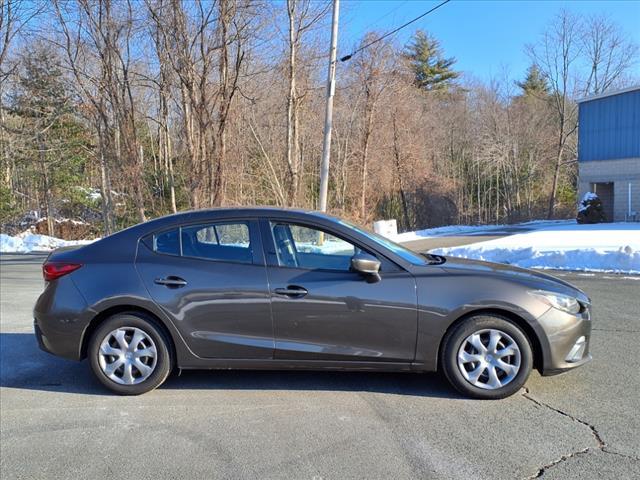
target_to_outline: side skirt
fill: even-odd
[[[320,370],[385,371],[409,372],[414,371],[425,371],[425,365],[421,363],[377,362],[361,362],[298,360],[256,359],[245,360],[241,359],[196,359],[191,359],[190,364],[178,365],[181,370],[216,370],[237,369],[260,370]]]

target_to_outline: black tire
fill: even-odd
[[[466,396],[479,399],[499,399],[507,397],[519,391],[525,383],[532,369],[533,361],[531,344],[524,332],[513,322],[509,319],[498,315],[492,315],[483,314],[469,317],[448,332],[443,340],[443,347],[441,351],[440,360],[441,369],[447,379],[455,389]],[[471,335],[477,332],[488,329],[497,330],[505,333],[513,339],[520,351],[520,367],[513,379],[500,388],[488,389],[476,386],[464,377],[458,365],[458,353],[464,341]]]
[[[128,312],[114,315],[103,322],[92,335],[88,345],[88,356],[92,371],[98,380],[110,390],[121,395],[139,395],[155,389],[165,381],[172,369],[172,358],[169,340],[154,320],[138,312]],[[122,384],[118,383],[107,376],[100,365],[100,357],[99,352],[101,343],[110,332],[123,327],[130,327],[142,330],[145,334],[149,336],[155,345],[156,354],[154,369],[147,378],[139,383],[131,384]]]

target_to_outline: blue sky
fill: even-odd
[[[396,34],[396,40],[404,43],[416,29],[423,29],[435,35],[441,42],[447,56],[457,57],[457,69],[483,80],[502,76],[505,69],[509,70],[512,76],[518,77],[524,74],[529,62],[524,50],[526,44],[534,42],[557,13],[562,9],[585,15],[605,13],[621,26],[625,32],[640,44],[640,0],[610,1],[579,1],[575,0],[519,1],[453,0],[431,14]],[[339,56],[347,54],[367,30],[386,32],[423,13],[442,1],[422,0],[341,0]],[[640,64],[634,67],[634,76],[640,77]]]

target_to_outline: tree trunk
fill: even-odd
[[[549,199],[547,219],[552,219],[554,215],[555,211],[556,198],[557,194],[557,188],[559,180],[560,170],[564,146],[563,144],[559,144],[555,163],[554,168],[554,172],[551,191]]]
[[[175,188],[175,180],[173,162],[172,155],[172,151],[171,140],[169,134],[168,129],[166,129],[165,134],[165,151],[167,156],[166,159],[168,167],[169,173],[168,184],[169,182],[170,200],[171,208],[173,213],[177,213],[177,208]]]
[[[368,173],[368,154],[371,132],[373,116],[374,106],[372,103],[371,97],[369,92],[367,92],[367,98],[365,102],[365,110],[366,114],[365,125],[365,129],[363,133],[363,140],[361,174],[361,185],[360,208],[360,213],[361,219],[365,220],[366,208],[366,204]]]
[[[401,158],[400,154],[398,132],[395,111],[392,119],[393,123],[393,143],[394,157],[401,200],[404,218],[404,226],[408,232],[412,229],[412,222],[410,218],[409,213],[404,186],[402,171]]]
[[[143,183],[144,167],[144,151],[142,145],[139,145],[139,151],[136,160],[136,165],[134,177],[134,181],[136,198],[136,205],[140,222],[144,222],[147,220],[145,212],[144,197],[144,187]]]
[[[109,167],[105,153],[107,149],[102,129],[99,125],[97,128],[98,133],[100,162],[101,197],[102,203],[103,227],[104,235],[107,236],[113,233],[114,224],[113,219],[113,204],[112,200]]]
[[[556,158],[555,159],[554,172],[552,186],[549,199],[547,219],[552,219],[554,215],[556,202],[557,188],[559,180],[560,170],[565,144],[565,124],[566,101],[563,97],[562,102],[562,107],[560,110],[560,126],[558,138]]]
[[[102,205],[104,235],[107,236],[113,232],[112,209],[110,190],[107,167],[103,151],[100,155],[101,189]]]
[[[46,157],[46,147],[41,133],[37,134],[38,142],[39,157],[43,182],[43,195],[47,220],[47,228],[49,236],[55,236],[55,225],[53,208],[52,203],[52,198],[51,185]]]
[[[211,183],[210,202],[212,206],[220,206],[224,201],[224,169],[226,162],[226,132],[227,116],[229,112],[231,98],[231,94],[229,90],[229,61],[228,34],[230,10],[231,6],[229,0],[220,0],[218,4],[219,39],[220,45],[219,52],[219,83],[220,99],[218,109],[218,123],[216,131],[216,153],[215,169],[212,169],[210,181]]]
[[[299,161],[298,152],[299,148],[298,131],[298,122],[296,78],[297,33],[295,28],[295,24],[297,8],[297,0],[288,0],[287,4],[287,8],[289,23],[289,89],[287,97],[287,145],[286,156],[289,173],[288,198],[288,202],[290,206],[295,206],[297,203],[299,181],[298,177],[299,173]]]

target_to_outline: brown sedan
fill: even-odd
[[[509,266],[417,253],[327,214],[270,208],[235,208],[186,212],[143,223],[86,246],[55,250],[44,264],[45,289],[34,307],[36,337],[44,350],[76,361],[87,358],[97,378],[108,388],[122,394],[141,394],[161,385],[173,369],[335,369],[419,372],[441,370],[459,392],[477,398],[503,398],[521,389],[533,367],[547,376],[588,363],[591,325],[589,298],[577,288],[552,276]]]

